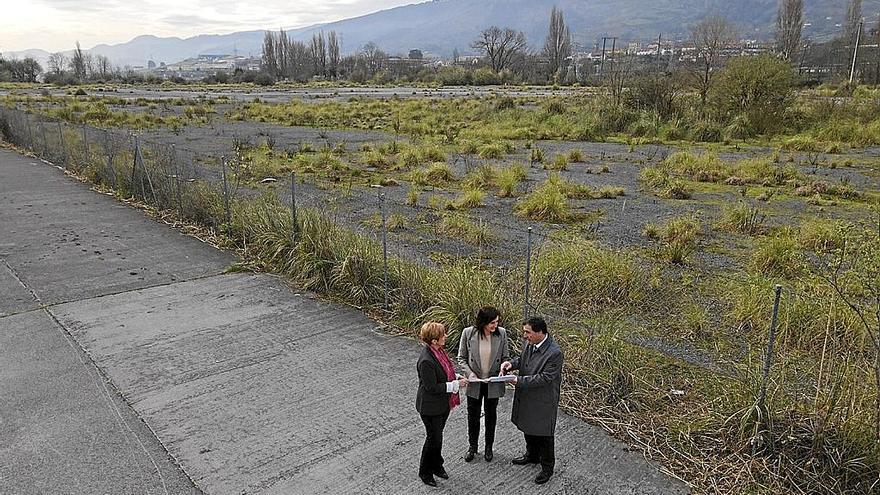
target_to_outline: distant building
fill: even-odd
[[[190,58],[171,64],[164,64],[153,71],[162,78],[168,79],[175,77],[192,80],[201,79],[219,72],[223,72],[231,74],[237,70],[250,71],[260,71],[260,59],[258,58],[235,55],[202,54],[195,58]]]

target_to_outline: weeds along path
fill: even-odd
[[[0,457],[14,464],[29,458],[29,467],[5,472],[3,481],[28,493],[32,472],[67,493],[122,492],[163,493],[162,483],[148,488],[129,478],[159,471],[167,494],[187,491],[180,467],[204,493],[422,493],[416,474],[423,432],[414,409],[416,342],[375,332],[377,324],[352,308],[324,301],[294,290],[274,276],[222,272],[235,258],[157,223],[67,177],[54,167],[7,151],[0,151],[0,204],[4,236],[0,249],[5,262],[0,272],[2,348],[8,358],[1,361],[4,407],[15,406],[9,413],[41,422],[16,422],[0,431],[4,439]],[[660,473],[659,468],[598,429],[563,414],[558,428],[558,473],[549,484],[535,488],[533,469],[511,468],[509,460],[520,453],[523,440],[508,421],[510,397],[503,401],[494,463],[463,463],[467,426],[463,409],[455,411],[448,427],[444,452],[452,478],[443,485],[456,492],[529,490],[535,493],[659,494],[688,492],[684,485]],[[58,358],[57,341],[67,338],[72,346],[67,354],[83,358],[80,365],[94,370],[78,378],[80,385],[71,387],[67,370],[21,374],[19,367]],[[95,421],[94,409],[120,412],[121,445],[112,443],[114,427]],[[108,463],[91,463],[75,446],[107,443]],[[39,457],[22,457],[23,448],[45,453]],[[128,467],[117,476],[106,471],[116,465]],[[74,395],[77,401],[56,403],[64,395]],[[54,451],[36,448],[40,441],[53,445]],[[91,387],[102,393],[89,395],[78,387]],[[81,484],[90,477],[101,483]],[[137,442],[125,425],[139,434]]]

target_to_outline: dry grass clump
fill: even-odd
[[[443,215],[437,227],[438,232],[449,237],[461,240],[469,244],[476,245],[480,245],[487,244],[497,237],[490,227],[480,219],[475,221],[463,215],[452,213],[448,213]]]
[[[842,247],[844,243],[846,226],[843,222],[839,221],[814,218],[805,220],[800,224],[799,228],[798,241],[803,248],[818,253],[824,253],[833,251]]]
[[[544,170],[561,171],[568,170],[569,159],[565,155],[559,154],[554,157],[553,161],[544,163],[543,166]]]
[[[548,180],[543,183],[540,187],[520,200],[514,207],[515,213],[530,219],[555,223],[564,223],[573,221],[577,217],[572,213],[567,197],[562,188]]]
[[[626,253],[599,248],[592,242],[582,239],[568,239],[553,242],[543,247],[540,257],[536,257],[533,266],[533,275],[535,294],[545,299],[588,311],[594,311],[601,308],[625,306],[639,301],[644,295],[648,278],[638,267],[638,263]]]
[[[645,228],[645,235],[650,238],[660,243],[656,251],[658,257],[671,263],[682,264],[690,254],[696,250],[697,246],[696,240],[701,227],[699,220],[693,215],[688,215],[671,219],[662,225],[648,224]]]
[[[760,239],[750,258],[750,264],[753,269],[765,275],[781,277],[790,279],[802,272],[805,267],[805,260],[801,252],[796,236],[791,229],[784,229],[773,235]]]
[[[498,188],[498,197],[513,197],[516,193],[519,184],[525,180],[527,176],[526,167],[521,164],[513,164],[513,165],[503,168],[498,172],[495,181]]]
[[[468,189],[463,191],[461,195],[454,199],[448,206],[449,208],[457,210],[469,209],[479,207],[483,205],[483,200],[485,199],[486,193],[479,189]]]
[[[674,199],[687,199],[691,197],[691,191],[686,182],[679,178],[672,176],[668,167],[661,165],[643,168],[640,175],[641,180],[661,198]]]
[[[750,235],[757,235],[763,231],[766,217],[757,207],[753,207],[744,202],[740,202],[735,205],[727,205],[723,206],[721,215],[715,224],[721,229],[728,232]]]
[[[488,164],[483,164],[467,173],[463,181],[464,187],[472,189],[489,190],[494,186],[499,170],[495,167]]]

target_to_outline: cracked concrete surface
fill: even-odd
[[[416,342],[375,332],[376,324],[357,310],[290,289],[282,280],[269,275],[221,274],[233,257],[146,219],[144,215],[63,176],[56,168],[0,150],[0,255],[9,267],[0,266],[0,394],[14,398],[0,407],[0,465],[13,467],[0,481],[15,488],[14,493],[163,493],[229,493],[432,493],[415,476],[424,430],[414,409]],[[495,461],[464,463],[466,424],[464,407],[453,412],[446,430],[444,451],[451,480],[439,482],[443,490],[466,493],[507,492],[602,494],[686,494],[686,486],[660,473],[657,466],[596,428],[561,413],[557,436],[557,475],[545,486],[532,484],[536,468],[512,466],[509,461],[523,449],[522,437],[509,421],[510,393],[500,404]],[[132,425],[141,447],[131,434],[121,424]]]

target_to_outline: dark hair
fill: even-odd
[[[532,317],[527,320],[523,322],[523,325],[528,325],[533,332],[540,333],[548,334],[547,325],[544,319],[536,316],[537,317]]]
[[[500,316],[500,312],[495,308],[490,306],[486,306],[479,309],[476,314],[475,329],[479,332],[480,338],[485,338],[483,330],[486,326]],[[499,331],[496,328],[495,332]]]

